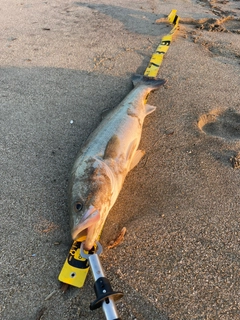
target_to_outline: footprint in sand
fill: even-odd
[[[235,140],[240,139],[240,113],[237,113],[234,109],[229,109],[224,111],[214,110],[207,114],[202,115],[198,121],[198,125],[199,129],[209,135],[218,137],[223,138],[229,140]]]

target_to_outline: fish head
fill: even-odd
[[[103,162],[95,158],[91,158],[80,165],[73,171],[69,188],[70,189],[69,202],[71,231],[73,240],[85,235],[86,237],[84,244],[86,250],[90,250],[99,236],[111,206],[112,192],[112,181],[109,172]]]

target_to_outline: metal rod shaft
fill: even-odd
[[[105,314],[106,320],[114,320],[121,319],[118,317],[118,313],[113,298],[109,297],[111,298],[108,298],[109,303],[108,304],[105,300],[104,303],[103,301],[102,308]]]
[[[88,260],[89,258],[89,262],[93,276],[93,277],[96,282],[99,278],[104,277],[105,277],[104,271],[102,267],[101,263],[97,254],[91,254],[93,255],[89,255]],[[105,314],[106,320],[115,320],[119,319],[116,307],[113,298],[109,297],[102,303],[102,308]]]

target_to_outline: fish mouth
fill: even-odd
[[[93,246],[96,240],[94,237],[94,232],[96,223],[100,220],[100,211],[93,206],[90,206],[89,208],[84,215],[82,220],[75,226],[74,227],[72,231],[72,239],[75,240],[81,236],[82,236],[86,235],[85,246],[85,250],[90,250]]]

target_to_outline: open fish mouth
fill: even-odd
[[[72,239],[75,240],[81,236],[83,235],[87,235],[86,243],[92,240],[90,239],[89,239],[93,233],[95,224],[99,221],[100,217],[100,215],[99,210],[92,206],[91,205],[85,214],[82,220],[73,228],[72,233]]]

